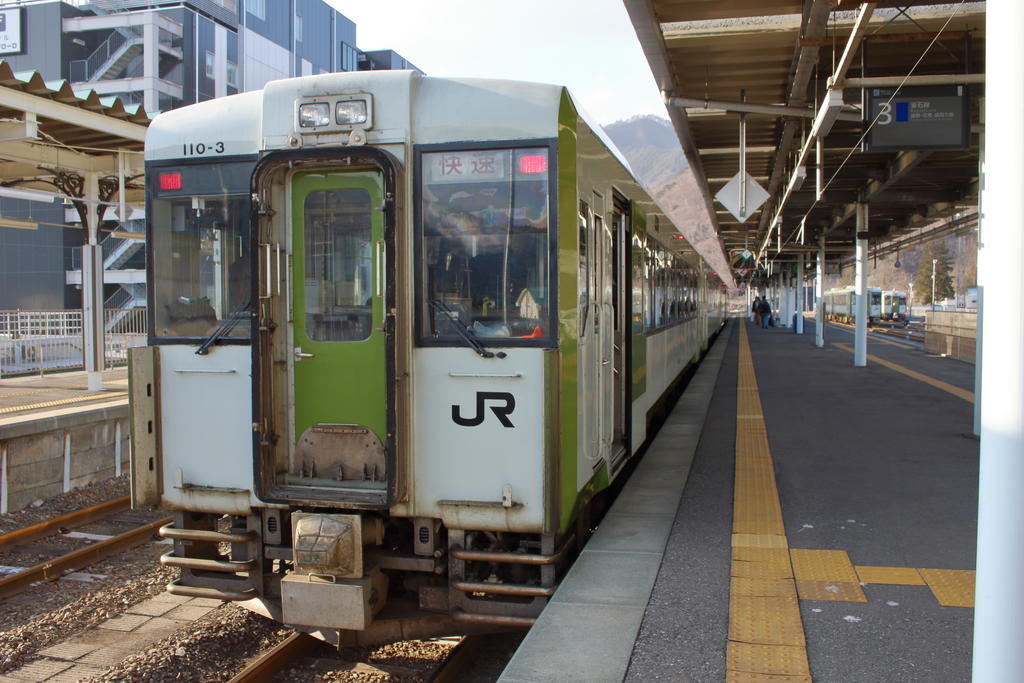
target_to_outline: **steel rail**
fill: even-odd
[[[173,518],[163,518],[132,530],[74,551],[54,559],[46,561],[7,577],[0,579],[0,600],[23,590],[33,583],[58,579],[66,573],[86,567],[103,558],[134,547],[143,543],[156,533],[161,526],[167,524]]]
[[[427,680],[431,683],[455,683],[465,679],[470,670],[475,643],[480,637],[464,636],[459,641],[438,666]]]
[[[231,679],[228,683],[268,683],[273,680],[274,676],[290,664],[314,651],[323,642],[305,633],[299,632],[293,632],[290,636],[260,655]]]
[[[61,528],[71,529],[76,528],[130,508],[130,496],[124,496],[39,523],[0,535],[0,550],[13,546],[26,543],[58,533]]]

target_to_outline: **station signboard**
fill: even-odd
[[[22,8],[0,10],[0,55],[15,55],[24,53],[24,14]]]
[[[970,146],[970,100],[967,87],[963,85],[944,86],[920,86],[896,88],[867,88],[868,119],[866,125],[874,121],[865,140],[865,151],[922,150],[963,149]]]

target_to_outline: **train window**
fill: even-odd
[[[421,251],[420,319],[425,340],[460,343],[467,332],[485,343],[521,339],[533,340],[551,337],[550,285],[549,176],[547,147],[430,152],[422,154],[420,219]]]
[[[313,341],[361,341],[370,337],[372,310],[373,245],[371,230],[372,207],[369,193],[361,189],[313,190],[304,201],[304,241],[305,253],[304,272],[306,333]]]
[[[644,295],[646,283],[644,272],[643,251],[642,224],[632,237],[631,245],[632,293],[632,331],[634,335],[644,333]]]
[[[580,338],[584,336],[586,328],[590,297],[590,272],[591,268],[587,250],[588,246],[588,234],[590,218],[590,210],[586,202],[580,201],[578,220],[579,237],[578,242],[579,255],[578,296],[578,331]]]
[[[249,183],[254,162],[185,165],[171,168],[157,167],[150,169],[152,201],[151,231],[152,269],[153,336],[160,338],[195,338],[209,335],[230,320],[236,323],[221,335],[230,338],[247,338],[249,334],[250,277]]]

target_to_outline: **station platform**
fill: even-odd
[[[974,366],[870,337],[868,367],[853,368],[851,332],[829,324],[824,349],[815,347],[812,319],[801,336],[786,328],[759,329],[743,319],[732,319],[706,356],[693,380],[605,519],[506,668],[501,681],[757,681],[970,680],[979,444],[972,436]]]
[[[120,367],[103,371],[103,391],[89,392],[87,388],[87,374],[83,371],[62,372],[43,375],[25,375],[0,378],[0,418],[21,417],[48,411],[58,408],[79,406],[121,400],[127,403],[128,381],[127,367]]]
[[[127,470],[130,452],[127,368],[115,368],[103,372],[103,391],[87,391],[87,376],[85,372],[68,372],[37,376],[6,377],[0,380],[0,514],[14,511],[51,496],[106,478],[120,475]]]

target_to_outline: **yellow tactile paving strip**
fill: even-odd
[[[867,359],[872,362],[883,366],[944,391],[971,403],[975,401],[974,393],[945,382],[903,367],[874,355],[868,354]],[[833,341],[833,345],[848,352],[853,353],[852,345]]]
[[[858,566],[855,569],[861,582],[867,584],[875,584],[921,586],[927,585],[916,568],[899,567]]]
[[[868,602],[859,584],[859,578],[846,552],[841,550],[792,549],[790,553],[798,594],[801,599],[859,602]]]
[[[736,455],[727,672],[727,681],[769,680],[810,681],[805,638],[771,457],[746,326],[740,324],[737,398]]]
[[[0,391],[0,399],[19,397],[44,393],[50,393],[60,391],[69,390],[69,388],[59,387],[55,388],[38,389],[7,392]],[[74,390],[74,388],[70,388],[70,390]]]
[[[128,392],[103,392],[83,396],[56,400],[32,404],[0,408],[0,415],[10,413],[54,407],[80,402],[112,399],[126,396]]]
[[[963,607],[974,607],[975,579],[975,572],[968,570],[918,569],[920,573],[940,604],[944,606]]]

